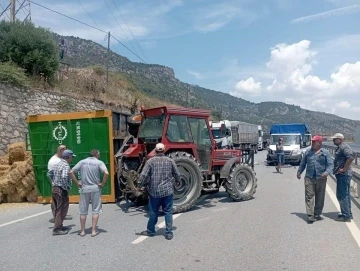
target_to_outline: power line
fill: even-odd
[[[30,0],[28,1],[36,5],[53,12],[68,18],[69,19],[73,20],[80,23],[97,30],[107,34],[108,32],[98,28],[90,25],[86,23],[80,21],[74,18],[70,17],[66,15],[51,9],[40,4],[34,2]]]
[[[142,58],[132,51],[124,44],[115,37],[112,35],[111,35],[114,39],[122,45],[136,56],[142,61],[147,64],[149,64],[147,62],[142,59]]]
[[[48,10],[53,12],[70,19],[80,23],[97,30],[107,34],[107,35],[110,33],[99,28],[95,27],[83,22],[71,17],[56,11],[42,5],[37,3],[30,0],[28,0],[29,2],[41,7]],[[112,35],[109,35],[112,37],[117,41],[124,47],[134,55],[140,59],[142,61],[147,64],[148,64],[147,62],[143,60],[140,56],[135,53],[124,44],[117,39],[117,38]]]
[[[134,51],[136,51],[129,39],[122,27],[121,25],[115,16],[113,12],[110,7],[106,1],[107,0],[103,0],[110,11],[115,20],[124,34],[127,40],[130,44],[130,45]]]
[[[82,7],[87,14],[97,27],[99,27],[95,21],[85,8],[81,3],[80,0],[77,0],[78,2]]]
[[[115,2],[114,0],[112,0],[112,1],[114,5],[117,9],[122,19],[125,23],[125,24],[127,27],[129,31],[132,36],[132,37],[135,41],[135,42],[137,45],[140,51],[146,60],[147,60],[147,58],[145,54],[142,50],[142,49],[139,44],[135,37],[134,36],[125,19],[122,15],[122,14],[119,8]]]
[[[8,18],[10,21],[10,18],[8,14],[5,12],[9,9],[10,5],[10,4],[4,9],[2,5],[1,4],[0,2],[0,7],[1,7],[3,11],[0,15],[0,18],[4,13]]]

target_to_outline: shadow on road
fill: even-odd
[[[92,232],[92,227],[89,227],[85,229],[85,233],[90,235]],[[99,228],[97,228],[97,232],[101,233],[99,234],[103,233],[107,233],[107,231],[103,229]],[[80,234],[81,230],[77,230],[77,231],[70,232],[69,234]]]
[[[302,213],[294,212],[290,214],[295,215],[306,222],[308,221],[307,218],[308,220],[308,215],[306,213]]]
[[[323,213],[323,216],[329,218],[329,219],[333,219],[337,218],[337,217],[339,213],[340,212],[326,212],[328,213]]]
[[[208,193],[200,197],[197,202],[190,210],[186,211],[186,213],[195,211],[204,208],[210,208],[215,207],[219,204],[235,203],[239,204],[239,202],[236,202],[228,196],[227,192],[223,191],[213,193]],[[131,202],[122,201],[115,204],[120,208],[115,211],[122,211],[129,214],[130,216],[143,215],[148,218],[148,209],[147,205],[143,206],[138,206]],[[160,209],[159,217],[164,216]]]

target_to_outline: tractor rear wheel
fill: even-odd
[[[237,164],[232,168],[228,177],[226,180],[225,185],[226,190],[230,197],[236,201],[243,201],[247,200],[252,199],[256,191],[257,185],[257,180],[256,175],[253,169],[249,165],[245,164]]]
[[[185,152],[179,152],[170,153],[168,156],[173,159],[177,166],[180,173],[180,180],[177,182],[175,182],[174,190],[173,205],[173,213],[177,213],[186,211],[193,207],[199,197],[200,197],[202,189],[202,180],[203,180],[201,172],[200,167],[195,158],[191,155]]]

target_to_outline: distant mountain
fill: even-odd
[[[304,122],[308,124],[313,134],[317,133],[322,134],[332,134],[336,132],[341,132],[348,136],[353,136],[357,125],[360,121],[355,121],[343,118],[330,114],[302,109],[298,106],[286,104],[281,102],[270,102],[254,103],[230,95],[222,92],[216,91],[185,83],[177,79],[172,68],[155,64],[148,64],[133,62],[126,58],[111,51],[109,65],[109,69],[124,74],[131,82],[135,86],[146,95],[183,106],[198,108],[203,108],[212,110],[214,116],[220,117],[224,119],[239,120],[255,124],[262,124],[267,131],[273,123],[281,123]],[[106,66],[107,52],[106,48],[92,41],[74,37],[61,36],[54,34],[57,41],[64,37],[66,51],[64,61],[74,67],[80,67],[82,68],[97,65]]]

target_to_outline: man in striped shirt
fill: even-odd
[[[74,155],[72,151],[67,149],[62,154],[61,160],[55,165],[53,169],[52,186],[52,199],[54,206],[54,215],[55,221],[52,235],[63,235],[68,233],[68,228],[63,226],[63,222],[67,214],[69,206],[69,201],[68,190],[70,190],[72,185],[70,174],[70,164]],[[78,182],[77,184],[79,187],[80,185]]]
[[[158,143],[155,148],[156,154],[154,157],[148,160],[140,176],[139,186],[145,186],[150,195],[149,198],[149,209],[150,215],[146,231],[141,232],[141,235],[150,236],[155,236],[155,226],[158,221],[158,213],[161,205],[165,215],[166,233],[166,239],[170,240],[173,238],[172,227],[173,217],[172,219],[173,197],[175,180],[179,182],[180,174],[174,161],[170,158],[164,155],[165,147],[162,143]]]

